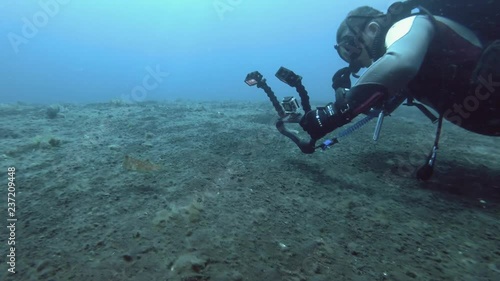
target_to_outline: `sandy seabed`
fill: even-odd
[[[101,280],[238,281],[447,280],[500,281],[500,138],[477,135],[445,123],[434,177],[428,182],[417,181],[414,176],[416,168],[422,164],[432,145],[435,126],[414,108],[399,109],[385,120],[380,141],[371,140],[375,121],[370,123],[329,150],[308,155],[302,154],[292,142],[278,133],[274,126],[276,115],[269,103],[172,101],[134,104],[109,103],[81,105],[65,104],[56,118],[48,118],[45,106],[18,104],[0,106],[0,154],[3,186],[1,215],[5,225],[1,230],[0,280]],[[7,167],[16,167],[15,182],[16,187],[15,274],[9,273],[5,258],[9,254],[7,220]],[[298,134],[305,138],[305,133],[297,126]]]

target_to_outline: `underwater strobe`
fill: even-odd
[[[250,86],[256,86],[263,89],[271,101],[279,117],[276,123],[276,127],[280,133],[291,139],[300,149],[304,153],[313,153],[315,150],[315,140],[306,141],[301,139],[285,127],[285,123],[299,123],[303,115],[300,111],[301,105],[304,112],[307,112],[311,110],[308,93],[307,92],[302,84],[302,77],[296,74],[292,71],[284,67],[280,67],[280,68],[275,75],[281,81],[296,89],[300,97],[300,103],[292,96],[284,97],[280,103],[271,88],[267,85],[266,80],[257,70],[248,74],[245,79],[245,83]]]

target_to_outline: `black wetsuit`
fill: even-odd
[[[494,136],[500,136],[500,74],[491,68],[482,68],[478,63],[482,57],[483,47],[476,36],[467,28],[457,23],[442,17],[434,17],[435,21],[425,15],[418,15],[404,19],[396,23],[390,28],[385,37],[386,53],[372,64],[352,88],[365,84],[380,84],[386,87],[390,95],[397,95],[403,89],[408,89],[411,96],[434,109],[446,119],[463,128],[476,133]],[[356,101],[359,107],[364,102],[362,110],[353,110],[358,113],[368,107],[365,101],[371,98],[364,93],[362,97],[347,96],[347,100]]]

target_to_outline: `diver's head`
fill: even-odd
[[[370,66],[374,60],[378,59],[379,46],[381,38],[383,37],[381,24],[384,14],[380,11],[368,6],[362,6],[351,11],[340,25],[338,29],[336,38],[337,42],[335,48],[342,59],[350,64],[352,69],[357,69]]]

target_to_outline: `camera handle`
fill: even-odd
[[[315,144],[315,140],[311,139],[308,141],[302,139],[297,136],[292,132],[285,127],[285,123],[298,123],[303,115],[301,113],[296,115],[290,115],[283,118],[279,118],[276,123],[276,127],[280,133],[292,140],[299,148],[302,152],[306,154],[310,154],[314,153],[316,148]]]
[[[255,85],[259,88],[263,89],[271,101],[279,117],[275,124],[276,127],[279,132],[293,141],[299,148],[303,153],[312,154],[315,150],[315,141],[311,139],[312,140],[307,141],[301,139],[297,136],[291,131],[286,128],[285,123],[299,123],[302,117],[302,113],[285,113],[276,96],[270,87],[266,84],[266,79],[263,79]],[[304,99],[301,99],[302,103],[304,103]],[[307,98],[307,103],[309,102]]]
[[[266,84],[266,79],[263,79],[257,83],[257,87],[263,89],[264,91],[267,95],[273,105],[273,106],[277,112],[279,117],[282,118],[286,117],[286,114],[280,104],[276,96],[270,87]]]
[[[244,81],[248,86],[256,86],[259,88],[264,90],[274,107],[279,117],[275,124],[279,132],[293,141],[303,153],[313,153],[317,147],[315,147],[315,141],[313,140],[306,141],[301,139],[292,132],[286,128],[285,123],[299,123],[302,117],[302,114],[297,112],[286,112],[279,102],[276,96],[263,77],[257,70],[248,74],[247,75]],[[309,99],[304,87],[299,86],[297,90],[301,96],[301,102],[303,107],[310,110]],[[296,75],[284,68],[280,69],[287,72],[284,74],[293,74],[291,75],[286,75],[287,78],[292,78],[296,79],[300,82],[301,77]],[[298,84],[295,81],[294,85]]]
[[[308,93],[302,83],[302,77],[296,74],[292,71],[282,66],[278,70],[275,75],[279,80],[288,85],[295,88],[300,97],[301,103],[303,109],[306,113],[310,111],[311,107]]]

